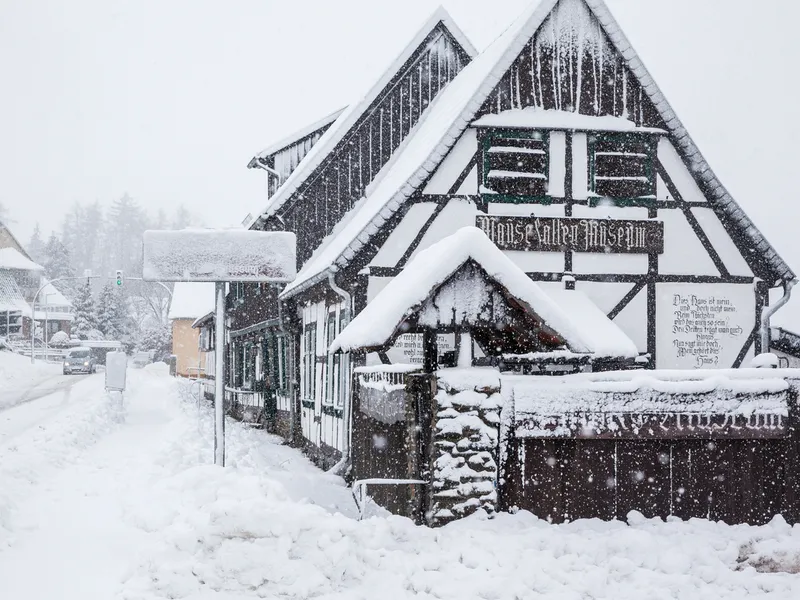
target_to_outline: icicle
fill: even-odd
[[[517,103],[517,108],[521,109],[522,105],[520,89],[520,79],[519,66],[515,69],[516,79],[516,89],[517,95],[516,99]]]
[[[616,56],[614,59],[614,71],[612,81],[612,96],[613,100],[612,113],[613,116],[618,116],[617,109],[617,75],[619,59]]]
[[[627,69],[623,65],[622,72],[622,92],[623,96],[622,117],[626,119],[628,118],[627,99]]]
[[[584,40],[583,20],[581,20],[578,32],[577,59],[577,76],[576,80],[577,96],[574,104],[576,113],[580,113],[580,105],[582,93],[582,66],[583,62]]]

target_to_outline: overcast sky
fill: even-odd
[[[15,222],[12,226],[26,241],[37,220],[46,232],[59,225],[64,211],[76,200],[109,202],[127,192],[148,209],[170,211],[183,202],[207,224],[235,224],[264,204],[263,173],[245,169],[249,158],[266,145],[350,102],[366,90],[438,5],[436,0],[377,1],[373,0],[0,0],[0,199]],[[797,116],[800,2],[787,0],[608,0],[611,10],[723,183],[794,269],[800,269],[800,236],[796,232],[800,212],[797,186],[799,124]],[[477,48],[482,49],[528,5],[530,0],[446,0],[442,2]],[[795,314],[800,329],[800,298]]]

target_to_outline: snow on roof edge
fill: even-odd
[[[693,173],[708,172],[708,179],[705,183],[726,214],[734,220],[737,225],[741,226],[745,235],[750,238],[772,267],[781,277],[788,280],[797,278],[795,274],[742,209],[719,180],[704,157],[640,58],[604,0],[584,0],[589,8],[601,24],[615,48],[625,59],[629,67],[666,124],[670,133],[678,144],[680,153]]]
[[[328,352],[380,347],[388,343],[410,311],[425,301],[436,287],[441,285],[468,260],[474,260],[485,272],[541,318],[545,324],[563,337],[571,350],[606,357],[633,357],[639,355],[635,344],[579,291],[569,291],[571,302],[566,304],[588,312],[578,321],[559,305],[565,300],[563,294],[554,298],[533,281],[478,228],[468,225],[419,253],[351,322],[335,339]]]
[[[443,6],[439,6],[382,74],[376,83],[357,101],[346,108],[300,162],[297,167],[269,200],[265,208],[256,211],[257,217],[251,221],[250,226],[257,222],[260,217],[274,214],[318,167],[322,162],[334,149],[368,108],[397,72],[430,33],[441,22],[471,58],[477,54],[476,50]]]
[[[265,158],[291,145],[299,140],[312,134],[323,127],[332,123],[349,107],[345,106],[308,125],[301,128],[275,142],[253,156],[248,164],[248,168],[256,168],[255,161]]]
[[[357,232],[351,233],[348,245],[336,252],[336,256],[324,262],[320,253],[316,260],[310,259],[299,272],[297,278],[282,291],[281,297],[287,298],[319,282],[327,271],[346,266],[348,260],[344,257],[349,253],[353,256],[363,245],[358,238],[379,218],[388,219],[395,211],[387,206],[401,206],[412,194],[429,173],[425,167],[430,164],[433,169],[468,126],[471,118],[463,116],[468,112],[474,115],[494,88],[497,82],[491,80],[491,74],[498,70],[505,71],[527,42],[527,38],[535,32],[559,0],[543,0],[532,10],[530,6],[502,32],[490,45],[461,71],[434,99],[414,135],[407,136],[409,147],[417,137],[425,142],[423,124],[434,123],[428,127],[435,128],[437,122],[451,122],[450,126],[439,136],[439,140],[432,149],[423,151],[424,157],[419,160],[414,152],[405,160],[419,162],[411,175],[400,182],[390,196],[382,201],[381,206]],[[451,95],[454,102],[464,104],[458,115],[446,121],[437,112],[446,112]],[[466,94],[459,94],[462,87],[472,83],[475,89]],[[381,186],[377,186],[367,199],[378,196],[384,191]],[[466,78],[476,70],[478,77]],[[477,70],[487,62],[485,72]],[[532,30],[527,37],[520,34]],[[416,181],[418,185],[410,185],[410,181]],[[328,245],[335,243],[333,238]],[[493,56],[499,51],[499,56]]]
[[[778,254],[718,180],[688,134],[680,121],[624,34],[603,0],[584,0],[590,10],[602,25],[614,46],[623,57],[667,125],[670,134],[676,141],[684,157],[688,155],[696,159],[693,171],[702,170],[710,173],[710,183],[716,183],[711,195],[717,199],[723,210],[753,241],[773,269],[787,279],[796,278],[794,273]],[[428,157],[407,181],[424,180],[424,166],[436,155],[444,156],[458,137],[469,124],[470,117],[464,117],[470,110],[474,114],[496,85],[491,76],[496,71],[505,71],[514,59],[517,53],[509,61],[505,60],[529,29],[534,28],[524,40],[524,44],[551,12],[558,0],[542,0],[509,42],[509,47],[499,59],[476,92],[476,99],[485,94],[479,101],[470,102]],[[284,289],[280,296],[287,298],[306,289],[322,280],[325,272],[346,266],[350,260],[364,245],[360,238],[363,232],[375,228],[373,224],[379,218],[386,220],[396,211],[390,208],[392,204],[402,205],[417,188],[413,185],[399,187],[375,214],[327,264],[313,265],[310,259],[298,275],[297,279]],[[489,49],[509,32],[518,21],[524,20],[529,8],[486,49],[459,73],[447,87],[452,87]],[[433,102],[438,101],[447,91],[446,87]],[[428,113],[434,112],[432,106]]]

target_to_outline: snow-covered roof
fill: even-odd
[[[196,319],[206,314],[214,309],[215,295],[215,283],[209,282],[179,282],[174,285],[168,316],[169,319]]]
[[[53,284],[47,281],[45,286],[40,290],[36,304],[38,309],[41,306],[57,306],[61,307],[66,306],[72,306],[72,304]]]
[[[5,248],[0,248],[0,269],[8,269],[32,271],[43,271],[44,268],[31,260],[14,248],[7,247]]]
[[[282,297],[288,297],[322,280],[328,270],[335,270],[346,266],[380,228],[428,178],[473,120],[502,77],[556,5],[559,0],[543,0],[530,7],[486,49],[471,61],[437,97],[409,137],[406,146],[366,197],[351,210],[346,223],[333,233],[301,269],[296,279],[283,292]],[[624,34],[603,0],[582,0],[602,25],[613,45],[622,56],[663,120],[682,157],[708,190],[711,201],[723,210],[732,226],[738,227],[765,259],[778,278],[794,279],[794,273],[767,241],[718,180]]]
[[[211,310],[195,319],[192,324],[192,328],[197,328],[207,324],[213,322],[215,318],[215,310]]]
[[[255,155],[248,165],[249,168],[256,166],[255,161],[266,158],[293,144],[317,131],[322,128],[336,121],[341,114],[345,111],[347,107],[339,109],[317,121],[300,129],[272,144]]]
[[[24,316],[30,317],[31,310],[15,280],[10,273],[0,270],[0,312],[20,312]]]
[[[475,227],[465,227],[421,252],[370,302],[336,338],[330,348],[330,352],[379,347],[391,341],[402,322],[457,270],[469,260],[474,261],[497,283],[544,321],[546,325],[562,336],[572,351],[606,357],[636,357],[638,353],[634,343],[580,291],[568,290],[547,293],[535,283],[505,254],[494,245],[482,231]]]
[[[599,131],[655,133],[666,133],[666,131],[658,128],[642,127],[630,120],[609,115],[598,116],[582,114],[570,111],[558,110],[545,110],[535,107],[522,108],[503,111],[497,114],[488,114],[474,121],[472,125],[476,127],[501,127],[527,129],[553,129]]]
[[[338,117],[301,161],[296,168],[270,199],[267,206],[256,211],[255,215],[272,215],[280,208],[328,156],[373,103],[381,92],[429,34],[441,23],[445,26],[470,57],[474,56],[477,52],[443,7],[439,7],[420,29],[411,41],[385,71],[378,81],[357,101],[349,105]]]

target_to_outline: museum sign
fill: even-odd
[[[652,220],[628,220],[561,217],[542,217],[496,216],[478,215],[475,223],[499,249],[506,250],[537,251],[562,251],[616,253],[663,253],[664,243],[663,222]]]

